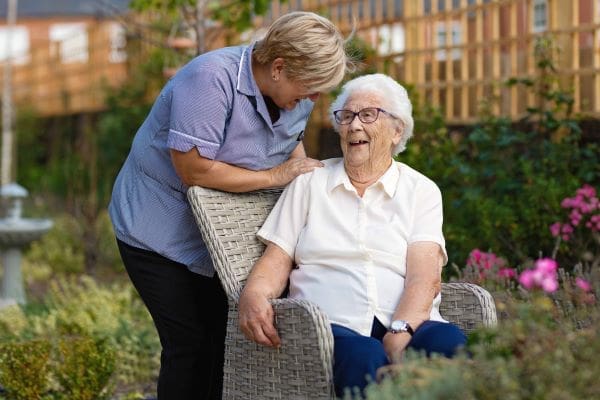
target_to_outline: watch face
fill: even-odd
[[[392,322],[391,326],[391,330],[397,332],[403,331],[407,331],[407,323],[404,321],[400,320],[396,320]]]

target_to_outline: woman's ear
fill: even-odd
[[[398,145],[402,137],[404,129],[404,124],[400,121],[399,120],[394,130],[392,138],[392,142],[394,146]]]
[[[284,65],[285,63],[283,58],[279,57],[274,60],[273,61],[271,65],[271,75],[273,80],[278,81],[283,70]]]

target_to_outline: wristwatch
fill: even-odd
[[[392,321],[388,331],[389,332],[394,334],[402,332],[406,332],[413,336],[414,332],[414,331],[408,322],[404,320],[396,320]]]

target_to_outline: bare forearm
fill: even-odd
[[[410,245],[407,254],[407,274],[403,293],[394,315],[394,319],[402,319],[408,321],[415,330],[423,321],[430,319],[429,318],[433,301],[441,289],[441,269],[444,259],[442,251],[438,244],[431,242],[418,242]]]
[[[267,298],[271,299],[279,297],[283,292],[287,284],[292,268],[292,259],[280,248],[273,244],[269,244],[263,255],[254,266],[249,276],[244,290],[259,293]]]
[[[231,192],[246,192],[266,188],[274,187],[271,175],[268,170],[258,171],[254,171],[235,166],[218,161],[210,160],[211,165],[208,169],[191,171],[185,176],[184,183],[189,186],[199,186],[221,190]]]
[[[290,158],[305,158],[307,157],[304,146],[302,142],[299,142],[299,143],[290,155]]]
[[[291,158],[279,165],[267,170],[256,171],[243,168],[203,157],[198,152],[196,148],[184,153],[171,149],[171,157],[175,170],[182,181],[188,186],[200,186],[232,192],[246,192],[266,188],[280,187],[284,186],[297,176],[311,171],[315,168],[323,165],[320,161],[308,158]],[[302,148],[299,152],[304,153]]]
[[[420,324],[429,319],[430,314],[433,301],[439,290],[439,282],[432,282],[431,280],[419,279],[418,278],[408,282],[405,287],[400,301],[393,316],[393,320],[407,320],[413,329],[417,329]]]

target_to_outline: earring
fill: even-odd
[[[280,78],[275,75],[272,76],[272,77],[274,81],[278,81],[279,79]]]

